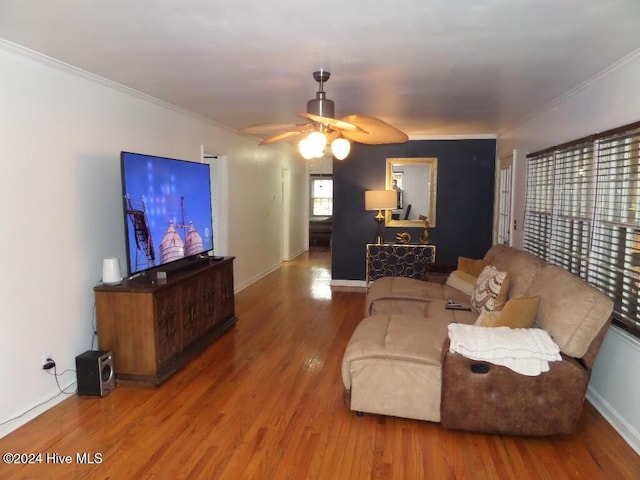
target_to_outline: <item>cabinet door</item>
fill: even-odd
[[[201,277],[202,291],[202,328],[203,332],[209,329],[215,325],[218,314],[219,307],[216,299],[219,288],[220,269],[214,269],[209,271]]]
[[[173,356],[181,350],[180,313],[180,293],[178,288],[169,288],[155,293],[154,299],[156,314],[155,318],[156,322],[156,362],[158,366]]]
[[[203,321],[205,326],[205,330],[213,327],[233,317],[235,313],[234,306],[233,273],[233,265],[230,263],[221,265],[210,271],[202,277]]]
[[[216,324],[234,317],[235,313],[234,284],[233,271],[233,266],[231,262],[222,266],[222,268],[218,269],[218,276],[219,280],[216,299],[217,306],[216,319]]]
[[[202,292],[202,287],[200,277],[187,282],[180,286],[181,319],[183,348],[187,346],[199,337],[203,330],[202,312],[203,306],[201,290]]]

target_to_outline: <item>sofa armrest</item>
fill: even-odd
[[[447,428],[490,433],[517,435],[548,435],[569,433],[574,430],[581,412],[591,372],[580,361],[564,356],[562,361],[550,362],[550,370],[538,376],[527,376],[519,374],[505,367],[485,362],[479,362],[449,351],[449,338],[443,345],[441,407],[441,423]]]

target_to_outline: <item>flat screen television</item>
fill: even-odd
[[[214,248],[211,197],[210,168],[209,164],[121,151],[121,171],[128,275],[132,276],[170,263],[172,268],[181,267],[180,263],[206,256]]]

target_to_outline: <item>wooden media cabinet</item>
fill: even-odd
[[[187,363],[236,323],[233,275],[233,257],[226,257],[221,260],[206,260],[187,269],[169,275],[167,279],[153,281],[143,277],[123,281],[122,285],[112,286],[101,285],[95,287],[96,314],[99,349],[113,352],[116,380],[158,385]]]

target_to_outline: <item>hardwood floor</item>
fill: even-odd
[[[577,433],[557,438],[517,438],[446,431],[439,424],[372,415],[357,417],[343,406],[340,366],[345,346],[364,310],[364,291],[331,290],[328,250],[312,250],[239,293],[236,298],[237,326],[159,388],[121,386],[104,398],[80,398],[74,395],[0,441],[0,452],[43,453],[41,465],[0,465],[0,478],[69,479],[391,479],[640,479],[640,458],[590,405],[586,404]],[[71,465],[46,463],[46,453],[72,456]],[[95,464],[77,464],[76,454],[89,453]]]

